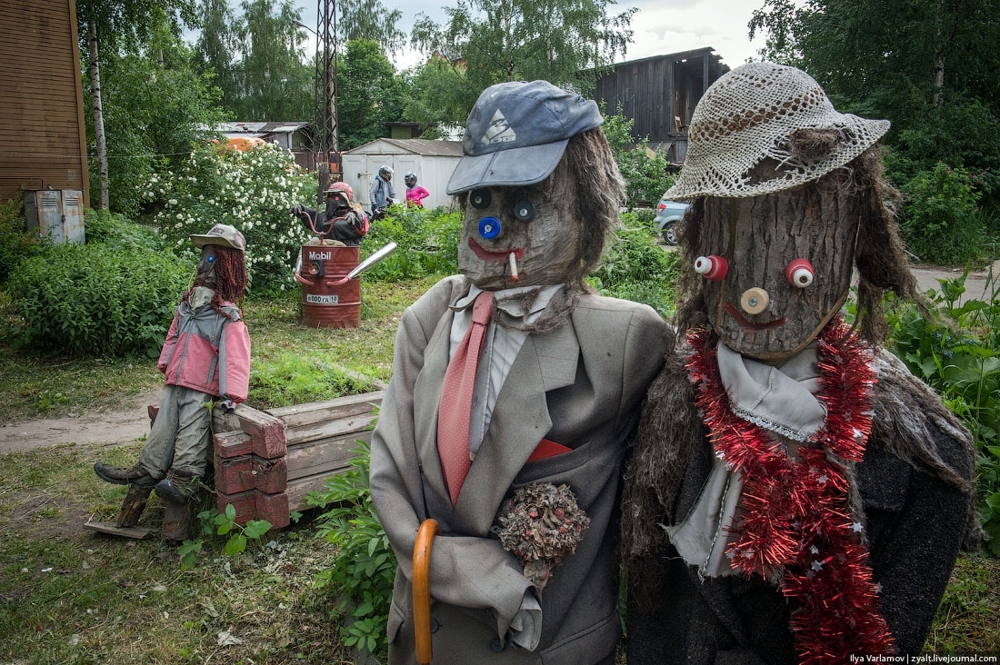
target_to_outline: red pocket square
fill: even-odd
[[[546,439],[542,439],[526,462],[535,462],[571,451],[572,449],[556,442]]]

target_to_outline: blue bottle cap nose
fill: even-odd
[[[479,224],[479,230],[480,234],[483,238],[488,240],[496,238],[501,233],[501,225],[500,220],[494,217],[484,217]]]

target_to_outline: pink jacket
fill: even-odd
[[[239,310],[230,302],[223,303],[222,309],[233,318],[222,315],[210,305],[205,305],[194,311],[188,303],[182,301],[178,306],[158,361],[158,367],[165,374],[166,384],[184,386],[240,404],[247,399],[250,367],[250,343],[248,331],[240,316]]]
[[[406,201],[407,205],[418,205],[422,207],[421,201],[429,195],[428,190],[423,187],[418,185],[411,189],[406,189]]]

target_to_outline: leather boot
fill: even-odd
[[[198,488],[200,484],[200,478],[168,470],[167,476],[155,484],[155,492],[161,499],[174,503],[186,503],[196,498]]]
[[[94,466],[94,471],[103,481],[114,484],[123,485],[133,484],[142,487],[152,488],[157,482],[146,470],[138,465],[134,465],[128,468],[115,467],[103,462],[97,462]]]

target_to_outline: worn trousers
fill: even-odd
[[[175,385],[167,385],[164,389],[158,413],[139,457],[138,464],[154,479],[162,479],[169,470],[191,476],[204,476],[211,437],[211,405],[218,398],[197,390]]]

